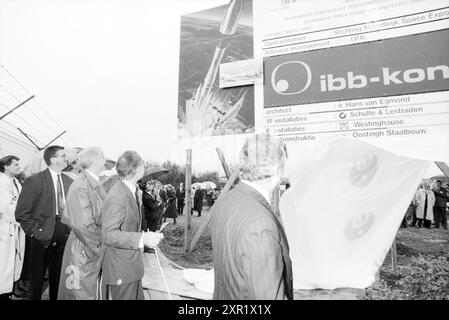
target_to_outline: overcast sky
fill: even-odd
[[[18,113],[41,130],[28,129],[44,143],[63,129],[68,130],[68,135],[57,142],[81,146],[96,145],[102,147],[109,158],[116,159],[121,152],[130,149],[136,150],[146,158],[158,161],[169,159],[183,162],[185,158],[185,144],[176,141],[180,15],[226,4],[227,0],[76,0],[0,0],[0,61],[24,86],[57,123],[47,121],[48,117],[34,102]],[[218,161],[213,149],[214,143],[194,142],[196,146],[193,157],[195,167],[217,169]],[[12,93],[22,101],[29,95],[0,70],[2,83],[7,85]],[[235,142],[240,148],[240,138],[225,141],[225,148],[231,155]],[[3,96],[2,100],[9,108],[18,103],[1,89]],[[31,116],[29,108],[33,109],[48,127]]]
[[[184,164],[186,142],[177,140],[177,117],[180,15],[207,9],[226,4],[226,0],[5,0],[0,0],[0,63],[8,69],[28,91],[24,89],[2,69],[0,69],[0,85],[7,87],[10,92],[0,88],[0,114],[27,98],[32,93],[37,97],[8,119],[26,129],[44,144],[64,129],[69,133],[57,143],[74,146],[101,146],[109,158],[115,159],[125,150],[136,150],[146,159],[157,161],[171,160]],[[188,142],[193,149],[193,170],[216,169],[220,167],[214,148],[220,144],[230,163],[235,161],[244,136],[196,140]],[[389,149],[397,150],[397,143]]]

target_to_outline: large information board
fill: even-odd
[[[178,119],[179,137],[185,138],[192,137],[221,136],[225,142],[225,136],[259,132],[269,132],[283,137],[287,143],[313,143],[323,137],[341,136],[364,140],[384,149],[409,157],[449,162],[449,0],[318,0],[310,1],[288,0],[230,0],[226,5],[183,16],[181,20],[181,36]],[[229,75],[219,75],[220,66],[249,59],[263,62],[263,82],[251,85],[220,88],[218,79]],[[259,72],[257,64],[252,72]],[[235,79],[227,79],[231,82],[240,83]]]
[[[379,146],[408,156],[436,160],[449,161],[449,0],[378,0],[354,1],[344,0],[322,1],[267,0],[254,3],[254,41],[255,57],[264,57],[264,86],[255,86],[256,128],[260,131],[268,131],[281,136],[288,142],[313,142],[325,136],[343,136],[362,139]]]

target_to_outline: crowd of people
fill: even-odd
[[[176,190],[170,183],[164,186],[160,181],[144,175],[144,163],[137,153],[128,151],[119,158],[116,167],[117,174],[107,179],[100,175],[105,169],[105,158],[101,149],[93,147],[78,150],[78,153],[69,152],[61,146],[51,146],[45,149],[43,157],[48,168],[25,179],[19,158],[13,155],[0,158],[0,299],[41,299],[45,278],[48,273],[49,299],[72,299],[141,298],[141,279],[143,275],[143,267],[139,262],[139,251],[152,252],[162,236],[158,231],[167,218],[176,223],[176,218],[184,213],[185,191],[181,182]],[[205,193],[210,207],[218,193],[198,187],[192,189],[192,215],[195,210],[201,216]]]
[[[0,298],[6,299],[28,295],[29,299],[38,300],[42,298],[44,278],[48,268],[49,299],[94,299],[111,300],[126,299],[139,300],[144,299],[142,284],[144,273],[142,252],[154,250],[163,237],[160,232],[161,224],[167,219],[175,219],[185,213],[186,192],[182,183],[176,189],[171,185],[163,186],[157,179],[145,174],[145,165],[140,155],[133,151],[125,151],[116,162],[116,174],[102,182],[100,175],[105,167],[105,158],[101,148],[91,147],[81,150],[75,161],[68,161],[65,149],[60,146],[51,146],[45,149],[43,156],[48,168],[21,181],[17,178],[20,174],[20,158],[8,155],[0,160]],[[220,192],[198,185],[191,192],[193,206],[190,215],[196,211],[201,217],[204,199],[211,208],[211,230],[214,265],[214,299],[293,299],[292,268],[287,240],[278,212],[273,206],[275,193],[283,180],[287,153],[286,145],[279,138],[259,133],[248,138],[241,151],[239,167],[240,171],[238,183],[214,204]],[[438,180],[431,184],[425,183],[419,187],[407,213],[411,218],[411,225],[430,227],[433,219],[435,228],[442,227],[447,229],[446,204],[449,199],[447,187]]]
[[[408,208],[402,223],[401,227],[414,227],[419,228],[423,227],[429,229],[433,227],[437,229],[441,227],[448,230],[447,221],[447,202],[449,202],[449,192],[448,183],[443,183],[441,180],[437,179],[436,180],[424,182],[420,184]]]
[[[140,181],[139,186],[142,191],[142,208],[144,213],[143,218],[143,230],[149,229],[150,231],[154,231],[158,230],[163,222],[166,222],[167,218],[172,218],[175,225],[177,217],[184,214],[185,200],[185,190],[182,182],[176,189],[170,184],[163,186],[158,180],[152,179]],[[190,214],[193,215],[195,210],[199,218],[203,209],[203,202],[206,197],[209,210],[213,205],[215,200],[219,194],[219,190],[214,190],[210,187],[206,192],[204,188],[200,187],[191,187],[191,196],[192,206]]]

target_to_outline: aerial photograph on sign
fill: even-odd
[[[181,21],[181,33],[178,108],[178,136],[182,138],[249,133],[254,132],[254,89],[252,85],[233,88],[220,89],[218,76],[220,64],[230,62],[253,59],[253,51],[252,0],[236,1],[233,6],[222,6],[182,16]]]

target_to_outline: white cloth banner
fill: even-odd
[[[315,149],[300,153],[300,159],[290,164],[287,172],[294,174],[290,177],[291,186],[281,197],[280,210],[283,223],[289,243],[293,270],[294,289],[331,289],[347,287],[356,288],[366,288],[374,282],[376,272],[382,264],[396,234],[410,202],[422,178],[431,162],[402,157],[386,151],[359,140],[343,138],[333,138],[315,145]],[[295,148],[302,147],[291,145]]]
[[[192,284],[199,290],[208,293],[213,294],[214,288],[214,269],[209,270],[201,269],[183,269],[183,278],[188,282]]]

